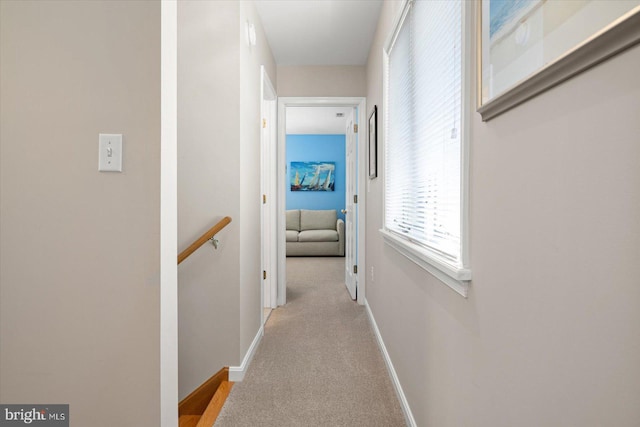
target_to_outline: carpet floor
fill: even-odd
[[[344,258],[303,258],[287,258],[287,304],[273,311],[265,326],[265,333],[243,381],[235,384],[215,424],[216,427],[293,426],[378,426],[383,427],[406,426],[405,421],[364,307],[352,301],[344,284]]]

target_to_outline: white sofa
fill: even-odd
[[[336,210],[301,210],[287,210],[286,215],[286,256],[344,256],[345,248],[345,228],[343,220],[337,218]]]

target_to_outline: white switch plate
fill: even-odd
[[[99,171],[107,171],[122,172],[122,134],[99,134]]]

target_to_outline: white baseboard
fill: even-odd
[[[237,367],[229,366],[229,381],[234,382],[240,382],[243,380],[249,366],[252,360],[260,342],[264,334],[264,327],[261,325],[258,331],[241,364],[241,366]]]
[[[395,370],[375,320],[373,314],[367,301],[365,301],[365,307],[380,349],[384,359],[387,368],[392,380],[393,385],[400,403],[407,425],[411,427],[417,427],[417,425]]]

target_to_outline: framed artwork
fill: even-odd
[[[612,1],[586,0],[564,1],[530,0],[480,0],[477,13],[478,47],[478,111],[486,121],[577,74],[640,42],[640,0]]]
[[[290,169],[291,173],[290,180],[290,187],[291,191],[335,191],[335,162],[291,162]]]
[[[377,177],[377,106],[374,105],[373,110],[369,117],[368,124],[369,152],[369,178],[373,179]]]

